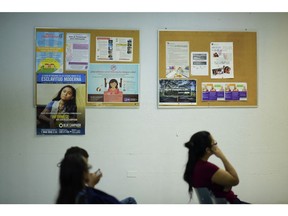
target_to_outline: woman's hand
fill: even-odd
[[[221,160],[225,168],[225,170],[219,168],[216,172],[212,177],[212,182],[221,185],[225,187],[225,191],[229,190],[231,186],[235,186],[235,185],[239,184],[239,180],[238,175],[236,171],[232,165],[225,156],[221,150],[217,145],[213,145],[211,148],[212,153]]]
[[[211,148],[212,153],[217,157],[221,159],[225,157],[223,153],[219,147],[217,146],[219,145],[213,145]]]
[[[95,187],[95,185],[99,182],[102,177],[103,176],[101,171],[100,170],[94,173],[89,173],[88,182],[89,183],[87,183],[89,187]]]

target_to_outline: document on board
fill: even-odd
[[[234,78],[233,59],[233,42],[211,42],[210,45],[211,65],[211,78],[214,79],[230,78]]]
[[[207,76],[209,75],[208,64],[208,52],[191,52],[191,75],[196,76]]]
[[[63,57],[64,37],[64,33],[62,32],[37,32],[36,37],[36,73],[63,73]]]
[[[88,69],[88,65],[90,58],[90,34],[86,33],[67,33],[66,38],[66,70],[74,70],[79,71]]]
[[[133,60],[133,38],[117,37],[96,37],[96,61],[115,61],[132,62]]]
[[[202,101],[221,101],[225,100],[224,93],[224,83],[209,83],[203,82],[202,85]]]
[[[202,85],[202,101],[247,101],[248,97],[247,83],[241,82],[203,82]]]
[[[225,100],[230,101],[247,101],[248,96],[247,83],[226,83],[225,86]]]
[[[95,103],[101,104],[106,102],[129,103],[139,103],[139,86],[138,82],[139,70],[140,67],[139,64],[103,64],[91,63],[88,70],[87,81],[87,92],[88,104]]]
[[[189,42],[187,41],[167,41],[166,44],[166,78],[176,78],[174,79],[181,78],[189,78]]]
[[[162,79],[160,80],[159,81],[159,105],[173,105],[177,106],[186,105],[197,105],[197,99],[196,101],[197,95],[197,89],[196,80],[178,79]]]

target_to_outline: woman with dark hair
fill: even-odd
[[[194,134],[186,144],[185,142],[185,147],[188,148],[188,160],[184,174],[184,180],[188,183],[189,187],[190,199],[192,196],[192,188],[205,187],[212,191],[216,198],[217,197],[225,198],[232,204],[236,204],[247,203],[238,199],[232,190],[231,191],[232,186],[235,186],[239,184],[239,179],[236,171],[232,165],[220,149],[217,144],[217,143],[209,132],[205,131],[201,131]],[[225,169],[220,168],[214,164],[207,161],[211,155],[214,155],[220,159],[224,165]]]
[[[118,81],[115,79],[111,79],[109,82],[109,86],[108,91],[107,89],[108,94],[116,94],[123,93],[119,90],[118,85]]]
[[[60,168],[60,189],[58,198],[56,203],[61,204],[61,203],[80,204],[137,204],[136,200],[132,197],[128,197],[120,201],[113,196],[93,187],[99,182],[102,177],[102,173],[99,168],[97,172],[90,173],[89,170],[92,167],[88,165],[88,160],[89,156],[88,152],[84,149],[77,146],[73,146],[66,150],[63,160],[56,165]]]
[[[39,119],[49,123],[50,127],[50,128],[54,128],[55,120],[57,116],[57,114],[67,114],[69,117],[69,119],[75,119],[76,121],[77,115],[76,94],[76,90],[73,86],[69,85],[65,85],[58,92],[56,97],[52,99],[52,100],[45,108],[40,114],[38,117]]]
[[[59,193],[56,202],[58,204],[121,204],[116,198],[104,192],[91,187],[85,186],[89,180],[89,175],[88,166],[87,162],[81,154],[69,154],[64,157],[60,164],[60,178],[59,176],[60,188]]]
[[[87,178],[88,174],[88,168],[87,164],[82,157],[78,154],[71,154],[73,155],[69,155],[62,160],[60,166],[60,177],[59,175],[60,187],[59,194],[56,203],[59,204],[75,204],[77,195],[85,186],[85,179]]]

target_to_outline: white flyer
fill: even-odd
[[[66,70],[72,70],[76,71],[87,70],[88,68],[89,61],[90,55],[90,34],[86,33],[67,33],[66,38]]]
[[[96,61],[115,61],[132,62],[133,60],[133,38],[115,37],[96,37]]]
[[[189,42],[185,41],[167,41],[166,44],[166,78],[189,78]]]
[[[209,75],[208,64],[208,52],[191,52],[191,75],[194,76],[207,76]]]
[[[211,42],[210,46],[211,64],[211,78],[213,79],[234,78],[233,57],[233,42]]]

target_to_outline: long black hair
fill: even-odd
[[[188,148],[188,162],[187,162],[185,171],[183,177],[185,182],[186,181],[187,182],[189,186],[188,191],[190,195],[190,199],[192,196],[192,190],[193,180],[192,178],[195,165],[198,160],[205,155],[206,149],[207,147],[210,148],[212,143],[212,139],[210,133],[206,131],[200,131],[196,133],[192,135],[192,136],[188,142],[183,145],[187,148]]]
[[[72,154],[64,157],[65,158],[61,161],[60,170],[60,177],[59,175],[60,188],[57,200],[56,201],[57,204],[75,204],[75,200],[77,195],[85,186],[85,174],[88,173],[88,166],[83,157],[79,154]]]
[[[61,98],[61,93],[63,89],[67,87],[71,89],[72,90],[73,98],[65,103],[65,112],[71,113],[75,113],[77,112],[76,97],[76,89],[72,86],[70,85],[66,85],[62,87],[57,94],[57,96],[51,100],[54,101],[59,101]]]

